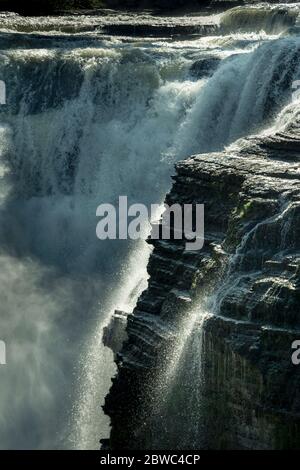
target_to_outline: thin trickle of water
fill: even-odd
[[[152,402],[153,425],[151,425],[152,435],[147,444],[150,448],[199,449],[205,438],[203,430],[203,421],[202,417],[204,410],[203,394],[204,380],[205,348],[205,322],[211,317],[210,313],[203,311],[200,305],[186,315],[183,321],[175,327],[179,333],[174,341],[161,370],[155,380],[156,384],[157,397]],[[165,429],[163,433],[158,432],[160,428]]]
[[[248,230],[242,238],[240,243],[235,252],[229,258],[221,288],[216,292],[214,296],[209,299],[208,303],[210,310],[216,314],[220,313],[222,303],[225,297],[236,290],[244,278],[248,278],[251,274],[251,272],[255,273],[256,269],[261,267],[263,260],[262,256],[265,256],[267,247],[261,247],[258,241],[264,240],[268,241],[268,234],[278,233],[278,250],[283,249],[288,247],[286,240],[287,233],[286,231],[287,227],[286,216],[291,210],[293,203],[287,202],[283,198],[280,202],[280,206],[276,213],[259,222],[250,230]],[[251,253],[254,264],[251,269],[249,265],[246,273],[241,270],[246,257]],[[258,235],[259,231],[264,231],[265,235],[264,237]],[[276,226],[280,230],[275,230]],[[260,265],[257,264],[259,259]]]

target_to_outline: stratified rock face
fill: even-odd
[[[196,252],[184,252],[184,244],[178,241],[153,241],[154,249],[148,267],[150,277],[148,289],[142,294],[132,315],[128,317],[127,331],[128,339],[118,357],[118,372],[105,405],[105,411],[111,417],[112,427],[110,448],[141,448],[145,449],[187,446],[179,435],[184,419],[201,420],[202,438],[191,444],[191,448],[271,449],[300,448],[300,367],[292,364],[292,342],[300,337],[300,137],[298,115],[285,130],[270,137],[247,139],[238,148],[223,153],[195,156],[178,164],[173,186],[166,203],[205,203],[205,248]],[[167,367],[177,340],[182,334],[182,319],[188,316],[191,309],[201,312],[204,301],[211,314],[204,324],[201,381],[191,373],[189,380],[181,383],[183,389],[190,380],[201,396],[201,415],[187,413],[193,398],[187,399],[183,407],[170,415],[157,413],[157,403],[164,398],[157,393],[158,376],[163,381],[163,369]],[[184,422],[187,427],[193,427],[193,422]],[[184,369],[191,367],[187,361]]]
[[[124,342],[127,338],[126,331],[126,322],[128,314],[122,311],[116,310],[108,326],[104,327],[103,332],[103,344],[111,349],[114,354],[117,354],[121,349]]]

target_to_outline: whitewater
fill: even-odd
[[[7,104],[0,107],[0,338],[7,344],[7,365],[0,368],[0,448],[7,449],[98,449],[100,440],[109,436],[109,421],[101,409],[115,373],[113,353],[102,344],[103,327],[107,325],[115,309],[131,312],[139,295],[147,285],[147,263],[151,249],[145,242],[125,240],[99,241],[96,236],[96,208],[103,203],[117,204],[120,195],[128,195],[128,203],[161,204],[170,186],[175,162],[196,153],[219,151],[242,137],[269,129],[286,106],[290,105],[293,82],[300,79],[300,42],[297,29],[299,4],[290,4],[286,14],[278,13],[284,7],[252,8],[223,15],[154,18],[158,29],[166,25],[200,26],[198,34],[167,37],[163,35],[126,36],[106,34],[112,18],[83,17],[23,18],[16,15],[2,14],[0,28],[0,77],[7,87]],[[145,14],[134,18],[135,23],[153,27],[153,18]],[[133,15],[120,15],[112,20],[118,25],[131,24]],[[208,36],[203,25],[215,25]],[[144,239],[151,227],[144,226]]]

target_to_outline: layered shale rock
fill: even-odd
[[[151,241],[154,246],[148,268],[150,276],[148,289],[142,294],[133,313],[128,317],[127,328],[128,339],[117,356],[118,371],[105,404],[105,411],[111,418],[112,427],[109,448],[168,448],[186,446],[180,434],[180,429],[193,428],[193,423],[186,420],[201,421],[202,438],[191,442],[191,448],[279,449],[300,447],[300,369],[291,362],[292,342],[300,338],[300,143],[299,116],[295,115],[284,131],[262,138],[250,138],[220,154],[198,155],[177,164],[173,187],[166,200],[168,204],[175,203],[205,204],[205,246],[200,252],[185,252],[183,242],[172,240]],[[157,412],[162,388],[157,385],[164,381],[164,372],[172,358],[172,352],[182,334],[183,319],[193,310],[201,317],[204,303],[211,313],[203,327],[203,352],[200,357],[203,380],[192,373],[181,382],[181,389],[191,382],[201,398],[201,413],[188,413],[188,408],[193,406],[194,394],[187,396],[186,402],[165,413]],[[189,361],[183,366],[186,371],[193,370]]]
[[[116,310],[109,324],[103,330],[103,336],[102,340],[104,345],[112,350],[114,354],[117,354],[121,349],[124,342],[127,338],[126,331],[126,324],[127,314],[122,311]]]

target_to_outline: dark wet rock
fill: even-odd
[[[206,8],[221,9],[229,8],[246,3],[242,0],[28,0],[25,2],[18,0],[0,0],[0,11],[14,11],[24,15],[46,15],[65,12],[75,14],[103,14],[104,9],[123,9],[130,10],[153,9],[159,11],[166,12],[176,10],[194,10]]]
[[[110,35],[126,36],[149,37],[160,37],[181,35],[182,36],[188,36],[192,35],[205,36],[215,33],[217,26],[212,24],[185,24],[164,24],[151,24],[151,22],[146,24],[132,23],[128,22],[128,23],[111,24],[105,25],[102,28],[103,33]]]
[[[118,310],[116,310],[108,326],[104,327],[103,332],[103,344],[108,347],[112,350],[114,354],[117,354],[121,349],[124,342],[127,338],[126,330],[126,326],[128,313]]]
[[[208,77],[212,75],[218,67],[221,61],[221,59],[217,57],[212,56],[210,57],[206,57],[202,59],[200,59],[193,63],[193,64],[190,69],[190,74],[195,78],[199,79]]]
[[[193,405],[188,401],[175,406],[173,414],[165,417],[157,416],[157,400],[151,401],[156,392],[157,378],[170,360],[170,352],[182,332],[182,321],[192,309],[198,309],[200,318],[203,298],[209,296],[215,300],[215,306],[204,327],[202,382],[191,374],[194,389],[199,385],[204,410],[201,419],[205,440],[193,443],[193,448],[224,449],[291,449],[300,447],[300,368],[291,363],[292,342],[300,338],[300,296],[299,291],[300,251],[300,129],[297,115],[286,130],[269,137],[248,138],[239,149],[217,154],[198,155],[177,164],[173,187],[166,199],[166,203],[205,203],[205,246],[199,252],[185,252],[183,242],[158,240],[150,242],[155,246],[148,265],[150,277],[148,289],[142,294],[132,315],[128,317],[127,329],[128,339],[117,357],[118,371],[105,404],[105,412],[111,417],[112,429],[109,445],[111,449],[130,448],[148,449],[173,445],[178,447],[182,444],[182,431],[188,407]],[[188,371],[192,363],[187,362],[184,368]],[[188,380],[181,383],[181,389],[187,386]]]

